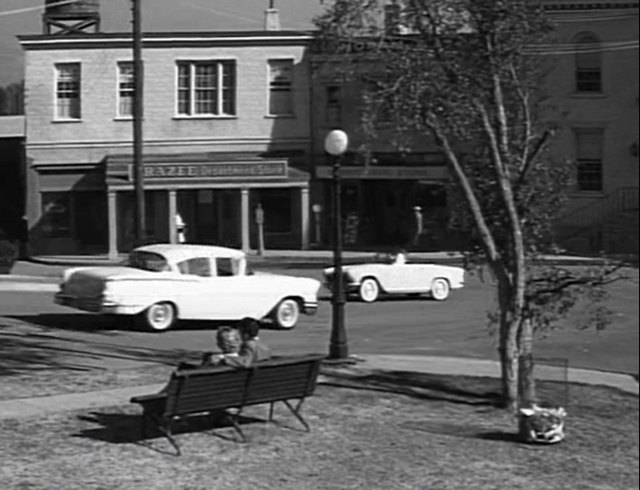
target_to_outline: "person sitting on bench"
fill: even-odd
[[[187,362],[180,362],[177,369],[193,369],[198,367],[221,364],[221,360],[226,356],[237,356],[239,352],[241,344],[241,339],[238,330],[229,326],[222,326],[217,329],[216,334],[216,343],[222,354],[214,355],[214,352],[205,352],[202,356],[201,364],[199,365]]]
[[[242,341],[239,351],[236,355],[222,355],[219,361],[220,364],[235,367],[250,367],[255,363],[272,358],[269,348],[259,340],[258,336],[260,325],[255,318],[245,317],[239,321],[238,328]]]

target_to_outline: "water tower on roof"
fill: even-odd
[[[50,34],[63,35],[70,34],[79,34],[92,31],[99,32],[100,19],[99,8],[99,0],[45,0],[45,10],[43,16],[43,34]]]

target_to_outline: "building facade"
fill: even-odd
[[[546,91],[557,114],[558,130],[554,138],[554,158],[575,161],[575,186],[569,190],[567,207],[555,226],[557,241],[571,252],[592,253],[603,250],[612,253],[638,253],[638,1],[555,0],[543,3],[556,29],[556,44],[532,51],[551,63]],[[321,209],[330,207],[331,164],[322,152],[322,139],[331,128],[342,127],[351,137],[350,152],[343,158],[343,219],[347,246],[376,245],[412,246],[421,250],[451,250],[463,245],[465,238],[451,232],[447,225],[452,206],[445,160],[428,140],[412,145],[411,154],[405,156],[391,143],[394,139],[391,131],[385,131],[384,121],[376,127],[377,138],[366,143],[368,156],[360,150],[365,145],[359,130],[365,87],[340,83],[330,62],[322,55],[312,56],[313,92],[312,128],[315,175],[313,198],[322,201]],[[386,29],[388,14],[397,16],[398,2],[389,2],[389,9],[380,12]],[[416,225],[423,228],[415,241]]]
[[[557,225],[557,238],[569,250],[579,253],[605,251],[609,253],[638,253],[638,189],[639,185],[638,162],[639,115],[638,54],[638,1],[610,1],[606,2],[561,0],[547,3],[547,9],[557,28],[558,44],[539,54],[552,57],[554,70],[549,75],[548,92],[560,111],[559,130],[556,139],[555,150],[558,157],[568,157],[575,162],[575,184],[569,195],[568,205]]]
[[[314,32],[278,31],[277,16],[269,15],[263,32],[146,33],[143,40],[144,89],[143,168],[148,237],[155,241],[177,241],[179,224],[186,225],[185,240],[194,243],[213,243],[247,249],[258,248],[257,227],[258,208],[263,211],[266,248],[300,248],[330,246],[333,217],[331,206],[332,162],[323,150],[324,137],[337,126],[350,134],[349,150],[342,160],[342,221],[345,248],[409,246],[422,250],[456,249],[462,242],[447,229],[451,206],[446,163],[432,142],[421,141],[406,155],[391,144],[392,130],[379,127],[376,141],[366,142],[359,127],[365,87],[343,85],[310,52]],[[135,209],[132,126],[134,88],[131,35],[95,33],[19,36],[25,53],[26,181],[26,210],[32,254],[108,252],[112,257],[133,247]],[[560,115],[554,150],[559,157],[576,161],[576,185],[557,228],[560,241],[570,250],[581,253],[599,251],[638,253],[638,1],[557,0],[545,2],[558,30],[558,45],[539,53],[553,61],[547,89]]]
[[[250,250],[256,243],[255,211],[262,206],[266,247],[307,248],[309,239],[309,201],[310,95],[306,48],[312,37],[309,33],[277,31],[252,32],[144,34],[142,59],[144,70],[143,165],[147,236],[154,241],[176,241],[179,222],[186,224],[186,240],[193,243],[216,243]],[[43,34],[19,37],[25,53],[27,214],[32,254],[107,252],[112,256],[130,249],[134,242],[135,195],[132,151],[134,83],[130,34],[83,33],[72,36]]]

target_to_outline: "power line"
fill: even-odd
[[[8,11],[4,11],[0,12],[0,17],[27,12],[41,10],[54,7],[75,3],[81,0],[61,0],[54,3],[50,3],[32,7],[26,7],[21,9],[17,9]]]

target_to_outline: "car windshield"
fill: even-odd
[[[169,265],[164,257],[156,253],[140,251],[134,251],[129,256],[127,264],[129,267],[154,272],[170,271]]]

